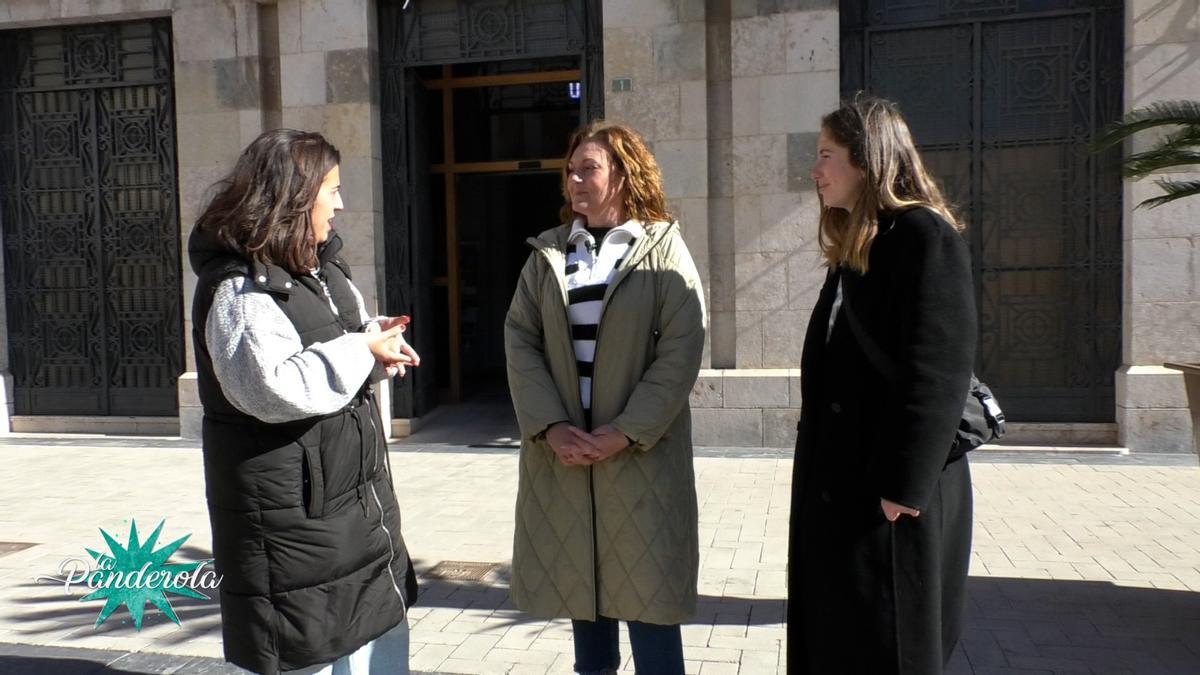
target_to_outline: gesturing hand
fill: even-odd
[[[377,361],[385,366],[389,375],[399,374],[402,376],[406,373],[405,366],[419,366],[420,357],[405,340],[402,335],[407,322],[392,320],[388,326],[375,331],[368,329],[365,334],[368,348]]]

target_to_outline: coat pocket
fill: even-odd
[[[314,447],[303,445],[302,470],[303,500],[306,514],[309,518],[320,518],[324,516],[325,502],[325,483],[319,447]]]

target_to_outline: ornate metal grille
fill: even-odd
[[[17,414],[138,415],[175,415],[177,381],[183,359],[171,50],[170,21],[157,20],[0,32],[0,101],[0,221],[3,227],[10,356]]]
[[[401,0],[378,0],[381,90],[386,276],[385,288],[387,312],[432,317],[433,252],[438,243],[418,225],[430,222],[428,188],[417,189],[428,185],[426,143],[418,140],[440,121],[425,119],[424,93],[415,83],[414,68],[421,66],[575,55],[582,56],[581,104],[589,120],[603,115],[603,84],[600,0],[427,0],[411,3],[406,11]],[[434,367],[427,363],[396,386],[393,413],[401,418],[422,415],[435,404]],[[414,321],[417,344],[433,344],[432,321]]]
[[[1121,114],[1123,9],[1120,0],[844,0],[842,6],[842,90],[845,95],[861,89],[898,101],[927,162],[966,221],[973,254],[981,340],[976,371],[995,389],[1011,420],[1105,422],[1114,420],[1114,374],[1119,364],[1121,319],[1121,190],[1118,150],[1097,157],[1087,149],[1094,132]]]

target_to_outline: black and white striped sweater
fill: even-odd
[[[632,220],[612,229],[590,229],[585,227],[582,218],[576,218],[568,238],[569,248],[567,253],[565,273],[569,304],[568,315],[578,370],[580,397],[588,427],[591,423],[591,386],[595,357],[596,339],[601,319],[604,298],[609,285],[613,281],[634,241],[645,232],[640,221]]]

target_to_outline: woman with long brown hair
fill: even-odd
[[[932,675],[941,672],[958,639],[971,536],[971,486],[967,459],[950,453],[969,386],[975,352],[976,321],[969,253],[958,224],[921,160],[905,121],[893,103],[860,95],[823,118],[812,175],[821,199],[820,243],[829,271],[808,325],[802,360],[802,407],[794,467],[789,552],[788,655],[789,673],[852,673]]]
[[[220,592],[224,652],[228,661],[262,674],[303,669],[305,673],[408,673],[407,607],[416,589],[400,528],[400,516],[372,383],[419,364],[419,357],[402,338],[406,317],[371,319],[339,253],[343,243],[334,230],[334,217],[342,208],[338,151],[319,134],[284,129],[265,132],[247,147],[197,222],[189,241],[189,258],[198,278],[193,307],[193,330],[203,422],[203,455],[216,570],[223,576]]]
[[[576,671],[587,674],[614,673],[620,666],[618,620],[627,621],[635,670],[658,675],[683,675],[684,665],[680,624],[694,612],[697,598],[698,522],[688,397],[699,371],[705,332],[703,297],[698,275],[678,227],[666,212],[659,167],[639,135],[625,126],[596,121],[571,137],[563,179],[563,224],[528,240],[533,250],[523,270],[505,322],[508,380],[522,436],[511,593],[518,608],[538,615],[573,619]]]

